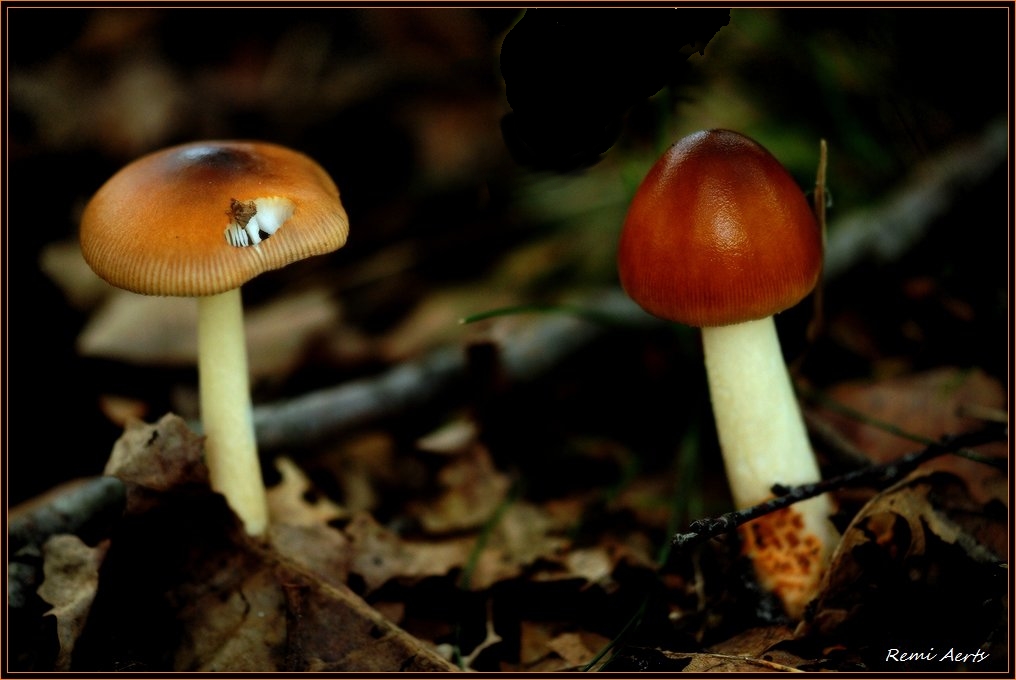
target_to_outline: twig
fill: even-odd
[[[338,386],[313,392],[288,400],[256,407],[254,411],[254,422],[259,448],[268,451],[285,448],[311,446],[333,435],[402,415],[457,390],[466,366],[465,357],[459,348],[445,347],[417,360],[400,364],[373,378],[352,381]]]
[[[734,531],[740,525],[820,494],[848,487],[870,485],[884,487],[900,479],[924,462],[945,454],[986,443],[1005,439],[1005,428],[989,426],[973,432],[945,437],[923,449],[886,463],[868,467],[815,483],[789,487],[774,485],[773,492],[778,496],[765,502],[748,508],[727,513],[716,517],[697,520],[689,525],[689,532],[675,535],[672,539],[674,550],[686,550],[716,536]]]
[[[819,147],[819,160],[813,198],[813,211],[816,216],[821,236],[822,250],[824,255],[827,249],[828,236],[827,217],[826,213],[828,200],[826,181],[828,160],[828,146],[825,139],[821,139]],[[825,321],[824,304],[824,282],[820,280],[813,293],[812,298],[813,310],[812,317],[807,329],[807,340],[812,344],[822,333]],[[823,255],[823,264],[825,259]]]
[[[8,514],[7,591],[8,611],[13,612],[30,607],[37,599],[36,590],[42,578],[41,563],[41,547],[51,536],[59,534],[86,534],[105,521],[114,519],[122,510],[125,500],[124,483],[113,477],[102,476],[74,480],[57,487],[42,495],[10,509]]]
[[[756,657],[716,653],[705,652],[688,655],[694,658],[714,658],[718,660],[738,662],[749,665],[754,665],[774,671],[792,673],[803,673],[803,670],[784,664],[779,663]]]
[[[54,489],[42,496],[15,507],[9,511],[8,524],[8,540],[11,554],[17,553],[22,547],[29,545],[40,545],[52,535],[62,533],[77,533],[94,520],[105,515],[119,513],[123,506],[125,495],[123,483],[114,477],[102,476],[73,481]]]
[[[331,436],[399,417],[439,399],[461,397],[468,366],[465,346],[457,344],[440,348],[419,359],[398,365],[375,377],[354,381],[280,402],[255,407],[254,417],[259,447],[264,450],[313,445]],[[497,346],[499,368],[505,378],[515,382],[524,382],[536,379],[558,365],[565,358],[605,334],[612,325],[645,327],[664,323],[643,311],[617,288],[590,294],[574,303],[562,306],[561,313],[548,314],[538,309],[525,309],[538,312],[516,321],[510,331],[489,339]]]

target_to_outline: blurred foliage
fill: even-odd
[[[702,50],[717,31],[729,22],[729,10],[717,8],[678,10],[651,7],[636,11],[611,8],[595,12],[577,12],[564,8],[540,8],[528,10],[503,39],[499,63],[512,113],[504,118],[502,127],[507,144],[517,161],[537,168],[566,171],[595,163],[620,137],[624,116],[631,107],[667,86],[679,85],[686,71],[685,58]]]
[[[570,291],[615,284],[614,247],[629,198],[654,159],[679,136],[704,127],[732,127],[757,139],[783,161],[806,190],[813,184],[820,138],[829,141],[831,217],[876,203],[924,158],[978,132],[1007,113],[1007,25],[1005,8],[736,8],[698,15],[684,10],[653,10],[680,19],[647,23],[642,10],[521,10],[514,8],[53,8],[23,4],[8,10],[8,279],[19,282],[10,298],[10,356],[46,356],[43,366],[17,361],[10,369],[12,423],[31,422],[39,413],[58,414],[71,423],[44,443],[49,450],[76,450],[59,469],[16,458],[11,475],[26,480],[19,494],[29,496],[56,480],[97,470],[117,430],[98,408],[101,394],[120,394],[146,402],[150,415],[182,407],[173,390],[194,383],[193,370],[79,356],[75,341],[108,292],[80,307],[37,266],[52,245],[74,239],[78,217],[87,198],[119,167],[148,150],[199,138],[263,138],[293,146],[315,157],[335,177],[351,220],[351,241],[336,254],[258,278],[244,289],[252,309],[286,293],[321,284],[339,309],[344,333],[361,339],[358,353],[308,355],[298,372],[262,387],[258,399],[272,399],[375,372],[394,358],[373,348],[401,333],[410,354],[454,333],[454,323],[435,335],[423,314],[437,299],[462,316],[510,304],[553,304]],[[826,382],[878,372],[877,363],[907,360],[911,366],[984,363],[992,373],[1004,369],[1006,216],[1003,172],[943,221],[914,256],[889,268],[864,265],[829,291],[829,313],[842,335],[811,363],[811,378]],[[627,61],[610,78],[632,78],[622,105],[609,104],[617,125],[593,126],[592,140],[570,140],[598,154],[581,154],[587,167],[558,172],[516,162],[503,135],[505,121],[518,116],[517,81],[505,83],[505,39],[545,13],[577,27],[575,53],[591,67],[577,74],[524,68],[520,77],[559,78],[537,82],[527,98],[545,96],[580,118],[598,105],[580,98],[612,64],[595,59],[661,34],[660,27],[702,24],[643,56],[670,58],[670,72]],[[641,372],[652,355],[659,382],[648,394],[668,394],[664,376],[696,375],[695,341],[672,343],[679,330],[652,339],[633,362]],[[931,278],[915,317],[895,318],[910,301],[906,279]],[[30,452],[41,445],[16,426],[11,448]],[[794,329],[804,325],[808,309],[785,316]],[[958,318],[943,301],[955,299],[967,306]],[[980,233],[983,240],[953,238],[959,229]],[[521,397],[504,406],[533,410]],[[680,436],[673,433],[659,449],[675,446]],[[801,350],[792,331],[788,354]],[[653,410],[681,410],[674,402]]]

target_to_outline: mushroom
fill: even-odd
[[[780,163],[758,143],[734,131],[712,130],[693,133],[674,144],[649,171],[632,200],[620,238],[618,258],[619,279],[627,294],[651,315],[701,328],[705,365],[717,431],[732,497],[739,510],[771,499],[773,485],[796,485],[820,480],[820,472],[807,435],[779,343],[773,315],[800,302],[817,284],[822,264],[821,234],[803,193]],[[745,553],[752,559],[759,582],[780,597],[788,614],[798,618],[815,591],[838,536],[829,519],[833,503],[824,494],[748,523],[741,530]]]
[[[206,458],[212,487],[223,495],[250,535],[261,535],[268,526],[268,510],[254,433],[240,286],[255,276],[305,258],[334,251],[345,244],[349,224],[334,182],[318,164],[301,153],[271,143],[239,141],[203,141],[163,149],[133,161],[110,178],[86,205],[80,225],[80,244],[85,259],[95,272],[112,285],[140,294],[198,297],[199,389]]]

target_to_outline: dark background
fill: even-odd
[[[616,284],[611,253],[629,196],[658,153],[683,134],[706,127],[730,127],[757,138],[783,162],[806,190],[813,184],[820,137],[829,143],[830,219],[877,205],[922,162],[1009,116],[1011,52],[1007,9],[733,8],[726,25],[713,13],[658,9],[650,22],[642,10],[524,10],[513,8],[356,9],[53,8],[5,5],[7,44],[5,264],[7,268],[7,487],[9,503],[24,500],[66,479],[99,473],[120,428],[100,409],[100,395],[122,395],[145,404],[149,415],[186,408],[172,398],[174,386],[194,384],[193,368],[79,355],[75,340],[106,297],[80,305],[39,267],[47,247],[73,241],[83,205],[106,178],[135,157],[170,144],[204,138],[260,138],[289,145],[316,158],[335,178],[350,217],[351,237],[347,247],[309,267],[267,274],[244,289],[251,310],[272,298],[273,292],[308,276],[343,302],[342,324],[369,340],[392,330],[435,291],[453,285],[489,286],[492,269],[548,240],[571,244],[526,279],[497,282],[490,299],[507,290],[519,301],[548,302],[567,292]],[[940,365],[981,368],[1007,383],[1009,204],[1005,167],[998,166],[958,195],[913,248],[893,262],[860,262],[827,289],[828,335],[808,364],[808,378],[818,384]],[[620,335],[592,350],[565,374],[573,387],[552,416],[539,399],[506,400],[506,420],[531,423],[535,432],[555,429],[554,418],[584,432],[628,432],[633,414],[674,411],[649,401],[670,393],[659,382],[694,371],[697,346],[654,333]],[[268,385],[255,385],[255,402],[278,399],[382,371],[392,359],[366,351],[357,361],[308,356],[305,364]],[[399,246],[407,263],[370,276],[368,264]],[[610,384],[645,394],[609,409]],[[664,451],[673,441],[653,430],[639,435]],[[688,40],[706,43],[703,55],[686,48]],[[633,358],[618,359],[617,348],[639,350]],[[512,41],[504,38],[525,14]]]

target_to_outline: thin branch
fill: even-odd
[[[675,535],[672,539],[674,550],[687,550],[711,538],[734,531],[739,526],[757,518],[821,494],[849,487],[866,486],[885,487],[899,480],[923,463],[939,456],[982,444],[1006,440],[1006,428],[993,425],[973,432],[944,437],[923,449],[886,463],[867,467],[819,482],[790,487],[775,485],[772,491],[778,496],[765,502],[748,508],[727,513],[716,517],[697,520],[690,525],[688,532]]]
[[[26,545],[41,545],[51,535],[63,533],[76,533],[98,518],[115,515],[120,512],[125,501],[125,491],[122,481],[113,477],[100,476],[90,478],[74,480],[51,490],[42,496],[10,509],[8,517],[8,545],[12,555]]]
[[[661,325],[662,321],[647,314],[617,288],[589,294],[573,303],[562,305],[560,313],[550,313],[538,308],[525,308],[526,313],[507,320],[512,326],[493,330],[491,336],[439,348],[418,359],[402,363],[376,376],[324,389],[288,400],[255,407],[254,418],[259,448],[266,450],[312,445],[332,436],[402,416],[442,398],[461,399],[468,367],[467,350],[469,342],[492,342],[498,351],[498,365],[504,377],[514,382],[527,382],[547,373],[564,359],[608,332],[614,326],[631,327]]]

